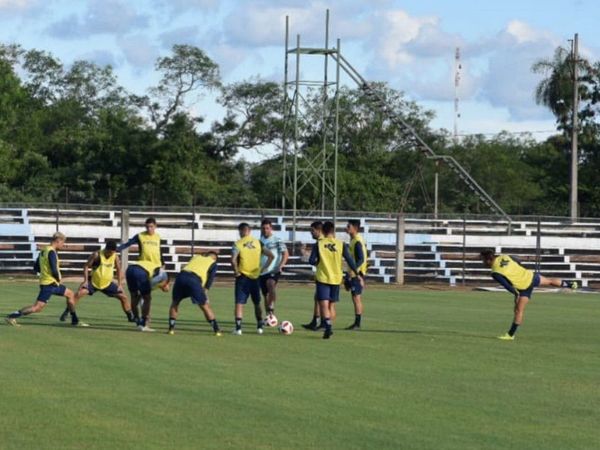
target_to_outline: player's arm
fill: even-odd
[[[365,260],[365,254],[364,254],[362,245],[356,245],[355,248],[355,263],[357,267],[361,267],[364,264]],[[359,273],[357,274],[359,275],[363,275],[365,274]]]
[[[270,265],[271,264],[275,257],[273,253],[261,243],[261,248],[262,254],[266,256],[267,258],[266,262],[265,263],[261,268],[261,272],[264,272]]]
[[[239,251],[239,249],[234,245],[232,249],[232,254],[231,263],[234,273],[235,277],[237,277],[240,275],[238,263]]]
[[[354,272],[355,276],[361,276],[358,273],[357,265],[352,256],[350,252],[348,244],[344,243],[343,248],[343,257],[352,271]]]
[[[115,262],[116,275],[117,279],[117,284],[119,289],[122,290],[122,272],[120,259],[118,255],[116,255]]]
[[[518,291],[517,291],[506,277],[500,274],[496,273],[492,273],[492,277],[508,291],[512,293],[513,295],[518,296]]]
[[[33,270],[37,273],[39,274],[41,271],[40,262],[40,258],[41,252],[40,252],[34,263]]]
[[[520,258],[511,255],[511,257],[517,264],[523,268],[527,269],[523,264],[522,260]]]
[[[55,251],[50,251],[48,255],[49,264],[50,264],[51,273],[54,279],[55,279],[59,284],[61,280],[60,275],[58,269],[58,263],[57,256]]]
[[[311,265],[315,266],[318,264],[319,260],[319,250],[318,243],[315,243],[312,248],[310,256],[308,261]]]
[[[142,247],[140,246],[139,235],[137,234],[131,238],[125,243],[120,244],[117,248],[117,251],[121,252],[122,251],[128,248],[133,245],[138,245],[138,247]]]
[[[161,244],[162,242],[162,238],[159,242],[159,247],[161,266],[163,268],[165,268],[165,263],[163,249]]]
[[[90,256],[84,265],[83,270],[83,281],[82,286],[88,287],[87,286],[89,282],[89,272],[93,266],[96,261],[98,260],[99,256],[98,252],[93,252]]]
[[[289,252],[287,248],[287,247],[283,241],[280,241],[280,252],[282,253],[282,257],[281,262],[279,266],[278,271],[281,272],[286,265],[289,258]]]
[[[211,287],[213,283],[217,273],[217,269],[218,265],[216,261],[215,261],[210,268],[207,275],[207,280],[205,286],[205,290],[209,290]]]

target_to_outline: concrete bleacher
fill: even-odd
[[[404,270],[406,282],[439,282],[449,284],[486,284],[494,282],[479,262],[478,255],[483,248],[494,248],[499,252],[517,255],[531,268],[536,268],[537,221],[527,220],[509,222],[484,219],[434,219],[405,217]],[[33,262],[40,248],[45,245],[57,227],[68,236],[67,247],[60,253],[64,275],[79,275],[89,254],[102,247],[107,239],[121,239],[121,211],[104,208],[63,209],[43,208],[0,208],[0,273],[31,273]],[[178,272],[193,253],[211,249],[219,252],[219,275],[232,276],[230,261],[232,243],[237,239],[237,224],[242,221],[249,222],[257,234],[264,213],[254,212],[235,213],[204,211],[143,211],[134,209],[129,211],[129,235],[142,231],[145,219],[152,214],[158,221],[167,271]],[[549,218],[540,223],[542,242],[539,268],[544,275],[577,280],[584,286],[600,286],[600,220],[569,223]],[[390,214],[360,216],[369,253],[368,279],[390,284],[395,281],[396,216]],[[311,279],[312,269],[298,251],[300,245],[312,245],[309,224],[320,217],[299,217],[294,231],[292,217],[273,212],[265,215],[272,219],[275,233],[286,241],[290,250],[295,247],[284,279],[301,281]],[[356,215],[339,215],[337,234],[347,240],[344,232],[345,220]],[[135,261],[137,251],[133,246],[128,257]],[[466,246],[463,251],[463,229]]]

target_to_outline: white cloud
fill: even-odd
[[[152,44],[148,37],[144,35],[139,34],[123,37],[118,39],[118,44],[128,63],[132,65],[137,70],[150,67],[154,64],[159,55],[158,48]]]
[[[87,6],[86,10],[82,15],[74,14],[69,15],[50,25],[48,32],[54,37],[66,39],[72,39],[90,36],[90,35],[107,33],[110,34],[122,35],[147,26],[149,21],[149,16],[145,14],[139,13],[129,4],[118,0],[92,0]]]

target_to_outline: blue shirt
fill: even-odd
[[[283,258],[283,254],[288,250],[284,242],[278,237],[274,235],[268,238],[261,236],[260,240],[264,247],[273,252],[274,258],[271,263],[262,274],[268,274],[277,271],[280,265]],[[262,255],[261,260],[261,268],[266,263],[267,259],[267,255]]]

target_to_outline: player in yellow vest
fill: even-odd
[[[116,251],[117,246],[115,241],[107,241],[104,249],[93,253],[88,259],[84,266],[83,281],[75,297],[74,303],[77,305],[81,299],[87,295],[93,295],[96,291],[100,291],[107,296],[115,298],[119,300],[129,322],[136,322],[128,298],[124,292],[122,286],[123,276],[119,257]],[[71,310],[67,308],[60,317],[61,322],[65,320]],[[116,269],[117,284],[112,280]],[[91,281],[89,276],[91,270]]]
[[[324,328],[324,324],[322,321],[319,326],[320,312],[320,308],[319,303],[315,293],[314,300],[313,316],[312,321],[306,324],[302,324],[302,327],[309,330],[316,331],[321,328]],[[323,223],[320,221],[316,221],[311,223],[310,227],[310,231],[312,238],[316,241],[315,245],[319,240],[323,238],[323,234],[322,229]],[[307,250],[304,245],[301,251],[302,251],[303,256],[309,259],[311,252]]]
[[[169,327],[168,334],[174,334],[178,312],[178,308],[181,301],[186,298],[190,297],[193,304],[198,305],[203,312],[206,319],[212,327],[215,336],[221,336],[222,334],[214,313],[210,305],[207,293],[213,282],[217,272],[217,253],[212,251],[202,255],[194,256],[176,277],[172,292],[172,301],[169,312]]]
[[[343,281],[343,260],[345,260],[352,271],[359,273],[356,265],[350,253],[348,245],[335,238],[335,227],[332,222],[328,221],[323,223],[323,238],[319,240],[312,250],[309,262],[317,267],[316,276],[316,298],[319,302],[321,318],[324,323],[325,327],[323,338],[328,340],[333,334],[332,325],[332,321],[335,317],[335,304],[339,299],[339,288]]]
[[[164,266],[164,260],[161,249],[161,236],[156,232],[157,224],[155,218],[151,217],[146,219],[145,224],[146,231],[137,234],[128,241],[118,246],[118,252],[137,244],[139,253],[138,261],[147,261],[157,263],[161,266]]]
[[[349,220],[347,225],[346,230],[351,239],[349,249],[358,269],[358,274],[352,271],[348,272],[344,278],[345,289],[351,292],[355,313],[355,322],[345,329],[349,330],[360,330],[363,311],[362,298],[362,294],[364,287],[364,278],[367,272],[367,249],[363,237],[359,234],[360,224],[360,220]]]
[[[131,304],[134,316],[140,331],[151,332],[156,331],[150,327],[150,316],[152,297],[151,292],[153,288],[152,279],[158,275],[161,267],[160,262],[155,262],[143,260],[139,260],[130,264],[126,271],[126,279],[131,298]],[[139,305],[142,299],[141,318],[139,312]]]
[[[37,259],[34,267],[40,278],[40,290],[35,303],[31,306],[25,307],[8,315],[5,320],[10,325],[15,326],[19,326],[16,320],[17,318],[42,311],[53,294],[66,297],[68,307],[71,312],[71,324],[74,326],[89,326],[80,322],[75,312],[74,297],[74,293],[61,283],[60,262],[58,256],[58,251],[64,247],[66,240],[64,233],[56,232],[52,237],[51,243],[42,250]]]
[[[573,289],[577,289],[577,282],[544,277],[540,274],[526,268],[522,264],[517,258],[501,254],[497,256],[493,250],[485,250],[480,253],[481,259],[484,265],[491,269],[491,274],[494,279],[500,283],[503,287],[514,295],[514,320],[508,332],[498,338],[502,340],[514,340],[517,329],[522,324],[525,307],[531,298],[534,288],[540,286],[567,287]]]
[[[264,325],[262,315],[259,279],[260,274],[270,265],[274,258],[273,253],[264,246],[261,241],[251,236],[251,229],[248,223],[240,223],[238,227],[240,238],[234,245],[232,249],[232,257],[231,261],[235,276],[235,328],[232,333],[235,335],[242,335],[242,329],[243,309],[249,296],[250,296],[254,305],[257,324],[257,333],[262,335]],[[262,254],[267,257],[265,262],[261,265]]]

